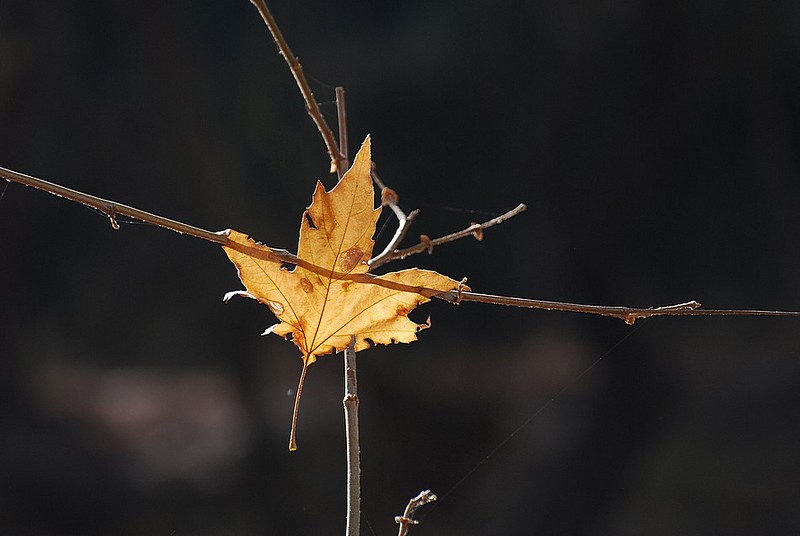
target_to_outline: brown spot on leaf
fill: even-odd
[[[396,314],[399,316],[407,316],[410,311],[404,306],[402,305],[398,305],[396,310]]]
[[[300,281],[300,285],[303,291],[308,294],[312,292],[313,290],[313,286],[311,282],[307,279],[305,278],[301,278]]]
[[[357,247],[352,247],[344,252],[342,256],[341,265],[343,271],[348,272],[352,271],[355,267],[361,260],[364,255],[363,251]]]
[[[353,283],[352,281],[346,281],[342,282],[341,288],[343,292],[348,292],[350,289]]]

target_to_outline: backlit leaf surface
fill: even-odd
[[[280,321],[266,331],[291,338],[302,354],[304,369],[321,355],[345,349],[355,336],[357,350],[365,350],[374,344],[409,343],[417,339],[416,333],[428,325],[414,323],[407,316],[410,311],[436,294],[456,289],[460,283],[436,272],[414,268],[377,276],[368,273],[368,263],[374,247],[373,236],[380,209],[374,207],[374,193],[371,177],[370,138],[366,139],[350,170],[329,193],[318,181],[310,207],[303,214],[299,236],[297,265],[289,270],[272,250],[237,231],[228,231],[229,242],[223,249],[236,267],[246,290],[243,294],[268,305]]]

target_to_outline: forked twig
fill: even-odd
[[[337,144],[332,131],[323,116],[304,74],[302,66],[291,50],[264,0],[251,0],[252,4],[257,8],[269,30],[281,54],[288,65],[301,93],[308,112],[318,129],[325,143],[331,162],[331,171],[335,171],[340,178],[348,167],[346,124],[343,87],[336,87],[337,114],[339,125],[339,142],[341,147]],[[392,260],[401,259],[426,250],[430,252],[434,246],[472,235],[481,240],[483,230],[499,223],[524,210],[526,206],[522,204],[509,213],[484,224],[474,224],[465,230],[430,241],[422,241],[415,246],[402,250],[397,250],[417,212],[406,216],[397,204],[396,199],[386,202],[398,217],[398,229],[386,249],[376,257],[370,260],[371,270]],[[382,193],[387,189],[374,171],[373,180],[381,187]]]
[[[420,243],[413,246],[400,250],[395,250],[390,254],[380,263],[383,264],[391,260],[399,259],[403,259],[412,255],[426,251],[432,253],[434,247],[463,238],[470,236],[474,236],[477,240],[482,240],[484,230],[504,222],[509,219],[526,210],[526,205],[521,203],[513,209],[501,215],[482,223],[473,223],[468,227],[460,231],[449,234],[438,238],[431,239],[422,234]]]
[[[371,270],[376,268],[392,260],[392,255],[397,249],[402,241],[405,237],[411,225],[419,213],[418,209],[414,210],[407,215],[399,206],[397,193],[392,189],[387,187],[383,182],[377,173],[374,161],[372,164],[371,177],[374,183],[380,188],[381,194],[381,203],[390,207],[398,219],[398,227],[392,238],[382,252],[368,261]]]
[[[302,66],[297,58],[292,52],[264,0],[251,0],[252,4],[257,8],[269,30],[281,54],[288,65],[302,95],[308,113],[317,127],[325,143],[331,162],[331,172],[335,171],[340,178],[347,168],[344,164],[342,154],[338,147],[332,131],[325,120],[311,90],[304,74]]]
[[[410,526],[420,524],[417,520],[413,519],[414,512],[420,507],[424,505],[437,500],[437,496],[430,491],[432,490],[424,490],[415,497],[410,500],[401,516],[396,516],[394,521],[400,525],[398,532],[398,536],[406,536],[410,530]]]

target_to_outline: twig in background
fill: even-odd
[[[340,178],[347,168],[344,164],[341,153],[338,147],[332,131],[325,120],[309,86],[299,60],[294,56],[264,0],[251,0],[252,4],[257,8],[269,30],[279,50],[288,65],[302,95],[308,113],[317,127],[325,143],[331,163],[331,172],[335,171]]]
[[[419,524],[419,521],[413,519],[414,512],[420,507],[424,505],[437,500],[437,496],[430,491],[432,490],[424,490],[415,497],[410,500],[405,509],[403,515],[395,517],[395,522],[399,524],[398,536],[406,536],[410,530],[410,526]]]

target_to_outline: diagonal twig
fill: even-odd
[[[91,195],[31,176],[0,167],[0,178],[15,182],[45,191],[52,194],[95,209],[109,217],[113,228],[120,229],[116,217],[122,216],[131,218],[177,232],[223,245],[227,244],[228,238],[221,232],[213,232],[157,215],[119,203]]]
[[[631,325],[638,319],[662,316],[763,316],[800,317],[800,311],[759,310],[755,309],[701,309],[701,304],[694,300],[680,304],[645,308],[641,308],[622,306],[610,306],[592,305],[485,294],[466,291],[453,290],[445,293],[440,293],[434,297],[456,304],[462,301],[471,301],[497,305],[514,306],[533,309],[592,314],[617,318]]]
[[[418,209],[414,210],[407,215],[399,206],[397,193],[392,189],[387,187],[378,175],[375,164],[373,161],[371,172],[371,177],[374,183],[380,188],[382,205],[388,205],[397,217],[398,221],[398,227],[392,238],[382,252],[368,261],[371,270],[376,268],[392,260],[392,255],[397,249],[402,241],[405,237],[411,225],[419,213]]]
[[[437,238],[431,239],[422,234],[420,242],[414,246],[400,250],[394,250],[382,260],[381,265],[391,260],[402,259],[424,251],[432,252],[434,247],[463,238],[470,236],[474,236],[478,241],[482,239],[484,230],[504,222],[509,219],[526,210],[526,205],[521,203],[513,209],[501,215],[482,223],[473,223],[468,227],[460,231]]]
[[[292,52],[269,9],[264,0],[251,0],[252,4],[257,8],[269,30],[281,54],[287,63],[301,93],[308,113],[317,127],[325,143],[331,163],[331,172],[335,171],[340,178],[346,169],[343,156],[338,147],[332,131],[324,118],[311,90],[303,71],[302,66],[297,58]]]

